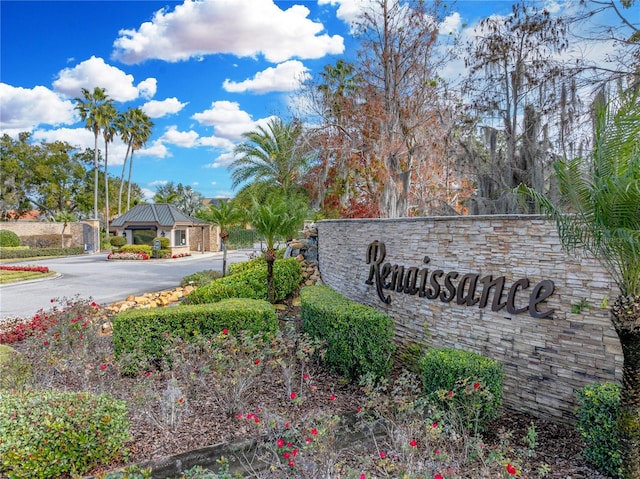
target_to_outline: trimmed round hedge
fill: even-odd
[[[17,234],[11,231],[7,230],[0,230],[0,247],[15,247],[20,246],[20,239]]]

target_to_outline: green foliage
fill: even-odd
[[[204,271],[197,272],[187,276],[182,279],[180,285],[183,287],[190,285],[192,285],[198,288],[206,285],[222,277],[222,273],[217,270],[202,270]]]
[[[420,362],[423,387],[426,392],[435,396],[451,411],[456,410],[466,429],[484,430],[490,420],[498,416],[502,398],[504,370],[501,363],[473,352],[448,348],[431,348],[426,351]]]
[[[586,444],[583,454],[586,460],[602,473],[614,478],[622,477],[621,465],[622,459],[620,452],[620,441],[617,426],[617,412],[620,401],[620,386],[610,382],[590,385],[576,391],[578,404],[577,415],[577,428]]]
[[[170,239],[167,237],[156,237],[152,240],[155,242],[156,240],[160,242],[160,245],[161,249],[165,249],[165,250],[170,248]]]
[[[0,248],[0,259],[17,259],[48,256],[62,256],[79,255],[84,253],[83,247],[72,247],[70,248],[40,248],[18,249],[8,249]]]
[[[139,309],[129,310],[115,316],[113,320],[113,344],[116,357],[124,360],[123,368],[128,374],[147,369],[150,363],[158,366],[165,357],[165,349],[169,336],[173,335],[184,340],[189,340],[200,336],[211,337],[226,329],[233,334],[243,330],[253,334],[265,333],[274,334],[278,328],[278,322],[273,306],[265,301],[246,299],[229,299],[214,304],[196,305],[168,308]]]
[[[322,362],[333,371],[353,379],[357,379],[368,373],[377,378],[383,378],[389,375],[392,365],[392,355],[395,349],[393,322],[389,316],[375,309],[350,300],[326,286],[310,286],[302,289],[300,293],[301,303],[301,315],[304,331],[312,337],[326,341],[326,353]]]
[[[166,259],[167,258],[171,258],[171,250],[165,249],[162,249],[158,250],[154,250],[153,253],[153,257],[158,258]]]
[[[124,246],[127,242],[126,238],[121,236],[112,236],[109,241],[110,241],[111,246],[118,248]]]
[[[127,244],[121,247],[120,252],[125,253],[140,253],[148,255],[150,257],[152,254],[152,248],[150,245],[142,244]]]
[[[22,355],[8,345],[0,344],[0,389],[20,389],[31,374],[31,368],[29,363],[24,359]]]
[[[20,239],[17,234],[11,231],[7,230],[0,230],[0,247],[15,247],[20,246]]]
[[[267,286],[267,265],[263,258],[250,261],[247,265],[230,268],[230,274],[225,277],[195,290],[185,298],[184,304],[195,304],[214,303],[226,298],[237,298],[268,299]],[[275,301],[279,301],[294,293],[300,284],[302,277],[300,265],[293,257],[275,261],[273,269],[274,277]]]
[[[94,395],[87,393],[48,391],[28,391],[11,393],[0,391],[0,459],[0,472],[15,479],[30,478],[58,478],[71,473],[82,474],[100,464],[106,464],[126,454],[125,444],[130,438],[126,404],[107,395]]]

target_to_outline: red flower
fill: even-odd
[[[229,329],[225,328],[222,330],[222,334],[226,335],[228,334],[228,330]]]
[[[360,407],[357,408],[357,413],[360,413],[362,410],[362,408]]]
[[[454,393],[453,391],[449,391],[449,394],[448,392],[449,397],[453,397]]]
[[[310,443],[314,440],[312,438],[308,437],[304,440],[308,443]]]
[[[309,375],[305,373],[303,376],[304,381],[305,380],[308,380],[309,379]]]
[[[434,452],[435,455],[440,455],[441,453],[442,452],[438,449],[437,448]]]
[[[508,473],[508,474],[512,475],[516,475],[517,474],[517,470],[513,465],[509,464],[507,464],[506,469]]]
[[[329,399],[332,401],[336,399],[336,396],[332,394]]]
[[[283,455],[283,456],[285,459],[289,459],[291,456],[292,455],[288,452],[285,452]]]
[[[360,479],[366,479],[366,475],[365,474],[361,474]]]
[[[257,417],[255,417],[254,422],[256,423],[260,423],[260,419]]]
[[[150,377],[152,373],[149,371],[148,370],[145,374],[145,377]]]
[[[436,473],[438,474],[435,474],[434,479],[444,479],[444,478],[440,473]]]
[[[241,413],[239,413],[236,415],[237,419],[241,419],[243,418],[243,414]]]
[[[311,434],[313,435],[317,435],[318,433],[318,432],[316,428],[314,428],[311,430]]]
[[[434,422],[432,425],[432,429],[433,427],[434,429],[438,427],[438,424]]]
[[[295,400],[297,397],[297,396],[296,392],[291,392],[290,396],[291,400]]]
[[[298,453],[298,449],[293,449],[292,451],[292,455],[295,457]],[[289,447],[291,447],[290,445]]]
[[[379,454],[380,458],[384,459],[386,456],[386,452],[382,451],[381,450]]]
[[[286,424],[285,422],[285,428],[287,428],[287,430],[290,426],[291,425],[287,422]]]
[[[259,365],[261,361],[260,359],[256,359],[254,362],[254,364]]]
[[[413,447],[417,447],[417,442],[414,438],[410,443],[410,446]]]
[[[49,344],[49,342],[48,341],[44,341],[43,344],[44,346],[48,346]]]
[[[294,466],[295,468],[295,462],[292,460],[291,459],[288,463],[289,466],[293,468]]]
[[[107,365],[106,364],[102,364],[101,366],[100,364],[100,369],[104,371],[105,370],[107,369]]]
[[[286,442],[282,439],[278,439],[277,442],[277,446],[280,448],[284,447],[285,443]]]
[[[473,384],[474,389],[480,389],[480,384],[477,382]]]

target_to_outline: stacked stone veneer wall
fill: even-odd
[[[620,380],[622,364],[622,351],[603,300],[616,298],[617,290],[609,274],[593,259],[571,257],[562,250],[554,223],[537,216],[464,216],[397,219],[351,220],[326,220],[318,223],[318,248],[319,266],[323,281],[335,290],[356,301],[373,306],[391,315],[395,321],[396,337],[400,344],[419,343],[432,346],[459,348],[476,352],[501,361],[505,369],[503,404],[509,409],[567,421],[573,421],[575,406],[575,389],[597,381]],[[531,287],[518,291],[515,302],[517,307],[526,306],[534,285],[543,280],[552,280],[555,286],[553,294],[536,308],[541,311],[551,308],[556,310],[550,318],[534,318],[527,312],[511,315],[506,308],[493,312],[490,299],[486,307],[459,305],[456,300],[447,303],[414,295],[383,290],[392,297],[389,305],[379,299],[375,285],[366,284],[370,267],[366,261],[367,246],[375,240],[385,242],[387,263],[452,272],[505,276],[505,300],[508,287],[521,278],[529,278]],[[571,310],[580,303],[583,309],[578,313]],[[426,255],[431,259],[427,265],[423,261]]]
[[[98,224],[90,221],[86,222],[72,222],[68,223],[65,229],[64,223],[56,222],[35,222],[19,221],[15,222],[12,221],[0,223],[0,230],[8,230],[17,234],[20,238],[35,237],[49,235],[61,235],[64,227],[64,247],[83,247],[86,239],[84,233],[87,226],[92,227]]]

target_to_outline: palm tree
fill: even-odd
[[[85,88],[81,89],[83,96],[75,98],[76,105],[75,108],[80,114],[82,121],[86,122],[85,127],[94,133],[94,218],[98,220],[98,137],[101,129],[107,122],[109,107],[112,104],[113,100],[109,98],[104,88],[95,87],[93,92]],[[96,248],[100,247],[98,234],[96,240]]]
[[[229,236],[228,229],[242,222],[244,215],[242,210],[236,206],[233,201],[220,200],[217,205],[210,204],[208,209],[200,211],[196,216],[201,219],[213,223],[219,227],[219,235],[223,252],[223,258],[222,275],[226,276],[227,256],[227,244],[226,240]]]
[[[311,158],[311,152],[303,147],[303,126],[298,122],[284,123],[280,118],[273,118],[268,123],[266,128],[259,126],[256,131],[247,132],[242,135],[245,141],[235,147],[234,154],[239,157],[229,166],[233,170],[232,175],[234,188],[244,182],[251,180],[258,184],[279,187],[285,196],[298,189]]]
[[[105,229],[107,240],[109,237],[109,220],[110,216],[109,193],[108,159],[108,144],[112,142],[117,131],[117,123],[118,113],[115,107],[111,104],[105,106],[104,113],[106,122],[103,126],[103,133],[105,148],[105,164],[104,168],[105,182]]]
[[[533,199],[548,215],[556,220],[559,237],[565,249],[570,253],[585,252],[597,259],[609,272],[621,292],[611,307],[611,320],[620,340],[623,353],[623,379],[617,423],[621,441],[623,478],[640,478],[640,91],[620,93],[619,104],[601,102],[597,108],[593,150],[587,163],[581,158],[562,161],[554,165],[562,199],[568,204],[570,213],[565,213],[547,198],[528,187],[520,185],[516,191]]]
[[[268,298],[270,302],[274,303],[275,293],[273,279],[273,264],[276,258],[276,253],[274,246],[276,238],[281,237],[291,239],[296,232],[301,229],[306,211],[306,206],[298,199],[272,195],[262,202],[254,198],[252,208],[249,214],[250,222],[258,234],[264,236],[267,246],[265,253],[265,260],[267,264],[268,278]]]
[[[127,211],[130,207],[131,185],[134,152],[144,146],[151,135],[154,124],[148,116],[139,108],[129,108],[126,112],[120,115],[118,122],[118,127],[121,137],[127,144],[127,150],[121,176],[119,194],[118,214],[122,213],[122,197],[124,185],[124,178],[128,158],[129,167],[127,197]]]

